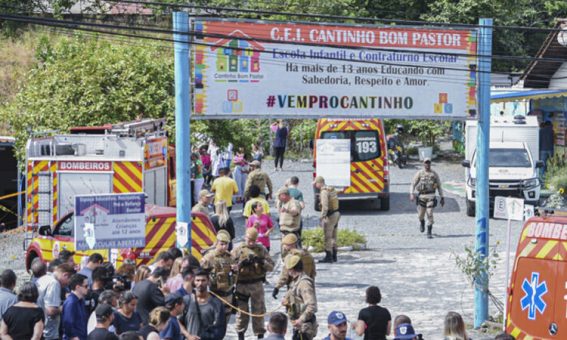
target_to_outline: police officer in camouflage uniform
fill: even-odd
[[[434,221],[433,216],[433,209],[437,206],[436,191],[438,191],[440,198],[440,203],[443,208],[444,204],[444,200],[441,182],[437,173],[431,169],[431,158],[424,158],[424,169],[417,172],[412,181],[410,189],[410,200],[414,201],[416,197],[415,193],[417,192],[417,202],[416,200],[418,214],[418,218],[420,222],[420,232],[425,232],[425,221],[424,216],[427,215],[428,222],[427,225],[427,237],[432,239],[432,230]]]
[[[285,253],[284,264],[288,257],[296,255],[300,257],[303,264],[303,272],[315,281],[316,271],[315,260],[308,250],[304,249],[298,247],[298,237],[294,234],[288,234],[282,239],[283,251],[282,253]],[[273,298],[276,299],[280,289],[284,286],[288,288],[292,281],[292,279],[287,268],[283,266],[279,279],[272,293]]]
[[[337,234],[338,224],[340,217],[338,196],[336,191],[333,187],[325,185],[325,179],[321,176],[317,176],[313,183],[314,187],[320,191],[320,212],[321,210],[320,221],[321,225],[324,231],[325,245],[325,251],[326,255],[324,259],[318,261],[321,263],[326,263],[337,262]]]
[[[292,233],[296,235],[299,240],[301,237],[300,233],[301,223],[301,213],[302,209],[300,203],[291,196],[287,187],[283,187],[278,190],[277,195],[278,200],[276,206],[279,213],[279,226],[281,234],[284,236]],[[282,255],[283,257],[283,250]]]
[[[245,236],[245,242],[242,243],[232,251],[232,258],[237,261],[238,271],[235,294],[237,301],[238,308],[245,312],[249,312],[249,299],[251,306],[251,313],[259,315],[266,312],[263,283],[265,282],[266,272],[273,270],[274,264],[266,248],[261,244],[256,242],[258,235],[256,228],[247,228]],[[238,311],[236,318],[236,330],[238,334],[238,339],[244,339],[246,330],[250,319],[248,315]],[[253,332],[260,340],[266,331],[264,327],[264,317],[253,317],[252,322]]]
[[[217,241],[214,249],[207,252],[203,257],[200,262],[201,267],[205,270],[209,272],[211,277],[210,286],[211,291],[222,298],[224,300],[226,317],[225,329],[229,321],[232,313],[232,308],[227,303],[231,303],[233,298],[233,291],[237,267],[236,262],[232,257],[228,250],[231,239],[230,234],[225,230],[220,230],[217,234]]]
[[[250,197],[249,190],[252,185],[257,185],[260,189],[261,195],[268,199],[272,198],[273,189],[272,182],[270,178],[267,173],[261,170],[261,163],[256,160],[249,164],[251,171],[248,175],[244,190],[245,197],[247,201]],[[266,195],[265,189],[267,185],[268,189],[268,193]]]
[[[284,265],[293,281],[284,298],[281,304],[286,307],[287,313],[293,327],[293,340],[312,340],[316,336],[318,326],[315,315],[317,311],[317,303],[313,279],[303,272],[303,263],[301,257],[297,255],[292,255],[287,257]]]
[[[199,212],[203,213],[208,216],[210,215],[209,206],[213,196],[214,198],[214,194],[205,189],[204,189],[199,192],[199,200],[193,207],[191,211],[194,212]]]

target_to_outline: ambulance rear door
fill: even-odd
[[[567,339],[567,242],[559,239],[551,239],[527,236],[518,247],[518,258],[512,278],[509,303],[510,321],[507,327],[508,332],[519,339],[526,337],[546,339]],[[523,238],[527,235],[528,231],[523,231]]]
[[[557,300],[555,295],[557,287],[555,277],[557,270],[557,262],[544,259],[522,257],[518,259],[517,268],[514,279],[514,290],[512,293],[510,317],[516,327],[524,333],[537,338],[549,338],[552,325],[558,322],[555,317],[556,302],[557,303],[565,300]],[[561,330],[557,329],[557,334],[567,334],[567,330]]]

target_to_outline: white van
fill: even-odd
[[[496,122],[494,129],[491,121],[491,135],[489,149],[489,188],[490,206],[493,207],[495,196],[523,198],[526,204],[539,205],[541,184],[538,178],[538,168],[543,167],[543,162],[538,160],[539,136],[536,117],[526,117],[530,118],[527,123],[523,118],[507,122]],[[475,211],[477,170],[476,169],[476,124],[473,124],[474,128],[467,128],[466,133],[467,142],[466,147],[466,154],[470,156],[461,163],[466,169],[466,212],[468,216],[475,216]]]

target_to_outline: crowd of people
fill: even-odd
[[[216,243],[204,252],[200,260],[175,248],[157,253],[151,266],[124,263],[117,269],[105,262],[102,254],[92,253],[82,265],[73,262],[73,253],[63,249],[57,258],[47,264],[37,257],[31,265],[32,279],[24,282],[15,294],[17,277],[9,268],[0,274],[0,339],[77,339],[81,340],[108,339],[126,339],[215,340],[225,338],[232,315],[236,313],[234,327],[239,340],[244,339],[249,327],[257,339],[285,339],[290,327],[291,339],[310,340],[320,334],[317,316],[316,271],[317,264],[310,252],[301,245],[302,213],[305,205],[298,177],[292,176],[276,192],[269,175],[262,170],[260,153],[248,160],[241,148],[233,159],[220,151],[214,161],[210,149],[202,148],[192,156],[196,194],[193,211],[208,215],[217,233]],[[344,340],[350,334],[367,339],[421,339],[407,315],[398,315],[393,321],[389,310],[381,306],[381,293],[379,287],[371,286],[366,290],[366,307],[360,310],[357,319],[349,325],[345,314],[337,309],[327,316],[327,329],[321,339]],[[317,176],[312,184],[319,194],[320,225],[325,231],[325,257],[317,262],[331,265],[338,261],[336,238],[340,218],[337,193],[333,187],[326,185],[323,177]],[[469,340],[462,317],[457,313],[449,312],[445,320],[444,335],[446,339]],[[265,290],[267,273],[281,267],[270,296],[278,300],[281,290],[286,289],[280,301],[286,312],[266,311]],[[241,203],[246,228],[243,241],[236,245],[235,224],[231,216],[231,207]],[[281,258],[274,260],[270,254],[272,249],[271,236],[275,229],[281,233]],[[274,198],[278,221],[273,221],[269,201]],[[282,150],[275,164],[281,168],[283,154]],[[512,339],[503,335],[497,339]]]
[[[15,294],[17,278],[13,270],[7,269],[0,274],[0,339],[102,339],[115,340],[148,339],[152,340],[173,339],[203,340],[225,338],[228,324],[233,313],[237,313],[235,326],[239,339],[243,338],[251,317],[253,333],[259,338],[274,339],[286,339],[290,325],[292,329],[292,339],[314,339],[317,333],[317,303],[315,295],[315,264],[312,260],[304,265],[305,251],[298,249],[294,233],[286,236],[287,253],[277,286],[289,286],[282,303],[286,308],[286,313],[275,311],[267,313],[263,304],[265,273],[273,269],[274,263],[262,243],[257,242],[257,232],[252,228],[247,230],[245,241],[229,253],[228,246],[230,239],[227,231],[220,231],[214,248],[207,252],[200,261],[189,255],[181,256],[177,249],[160,253],[152,267],[141,266],[129,277],[109,275],[111,269],[109,263],[104,263],[100,254],[94,252],[79,271],[67,253],[46,265],[38,258],[32,263],[32,280],[23,282]],[[356,320],[349,324],[345,313],[336,310],[327,315],[327,330],[322,338],[332,340],[346,340],[348,333],[366,339],[385,339],[390,335],[395,340],[424,339],[415,329],[408,315],[398,315],[393,320],[388,309],[380,306],[381,294],[379,287],[371,286],[366,289],[366,307],[361,309]],[[448,312],[444,321],[443,338],[449,340],[468,340],[465,323],[457,312]],[[494,338],[498,340],[515,339],[510,335],[503,333]],[[243,253],[255,250],[260,258],[251,257],[249,252],[243,259]],[[278,296],[277,287],[272,294]]]

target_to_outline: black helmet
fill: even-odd
[[[404,129],[403,125],[399,124],[397,125],[396,126],[396,132],[402,133],[404,130]]]

